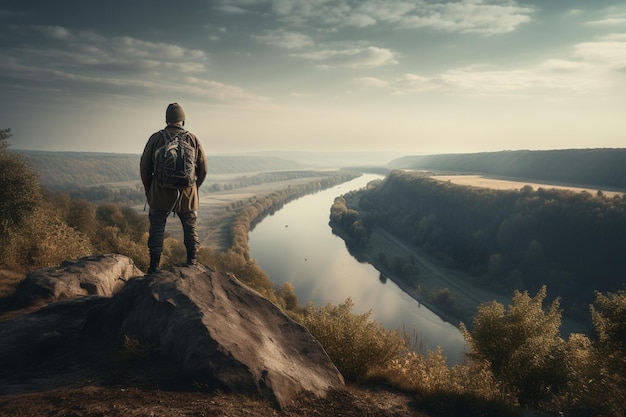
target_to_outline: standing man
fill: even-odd
[[[166,112],[166,128],[151,135],[146,145],[140,160],[140,171],[142,181],[150,208],[149,213],[150,226],[148,243],[150,258],[149,274],[158,271],[162,250],[167,217],[172,212],[177,214],[182,224],[187,255],[187,265],[196,265],[196,254],[199,244],[199,240],[196,225],[199,200],[198,189],[207,176],[207,160],[202,145],[196,136],[183,128],[185,121],[185,113],[178,103],[168,104]]]

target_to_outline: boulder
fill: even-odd
[[[255,291],[245,286],[232,275],[195,266],[174,268],[131,281],[105,305],[93,312],[86,325],[118,338],[129,336],[151,345],[159,350],[161,358],[184,375],[197,381],[206,381],[219,387],[234,391],[260,395],[273,401],[281,407],[289,403],[299,394],[304,392],[322,396],[330,389],[344,386],[343,378],[316,339],[303,327],[288,317],[275,305]]]
[[[4,394],[4,389],[13,384],[4,383],[6,379],[16,379],[27,385],[25,381],[30,378],[43,378],[43,368],[61,366],[71,357],[71,362],[77,361],[78,354],[90,352],[83,352],[85,344],[81,332],[89,312],[94,308],[105,304],[111,299],[102,297],[91,296],[77,299],[55,302],[48,305],[35,312],[7,320],[0,320],[0,394]]]
[[[50,385],[57,387],[74,380],[67,373],[89,374],[89,380],[94,381],[119,353],[123,342],[129,337],[152,347],[149,366],[163,367],[167,374],[182,382],[199,383],[221,389],[265,397],[281,407],[290,403],[300,394],[323,396],[331,389],[344,386],[343,378],[316,339],[302,326],[291,319],[269,300],[241,283],[231,274],[213,271],[202,266],[178,267],[145,276],[135,268],[130,259],[116,254],[65,262],[61,267],[41,270],[30,274],[19,291],[22,300],[32,300],[37,297],[60,300],[50,303],[37,311],[0,321],[0,395],[4,386],[40,389],[42,377]]]
[[[119,254],[102,255],[86,257],[71,261],[66,261],[59,267],[41,269],[28,274],[16,290],[15,299],[18,304],[27,305],[38,299],[49,301],[70,299],[93,295],[110,297],[119,291],[129,278],[143,275],[130,258]]]

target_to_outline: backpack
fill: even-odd
[[[188,131],[177,132],[173,137],[164,128],[161,132],[163,139],[163,146],[157,148],[155,152],[155,162],[154,173],[157,183],[165,188],[176,189],[184,189],[193,185],[196,180],[195,167],[196,155],[196,151],[191,143]]]

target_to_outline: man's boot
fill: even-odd
[[[159,252],[159,254],[155,254],[151,253],[150,256],[150,265],[148,270],[148,274],[150,274],[155,273],[159,271],[160,259],[161,256]]]
[[[195,251],[187,251],[187,259],[186,266],[191,266],[198,265],[198,263],[196,259],[196,256]]]

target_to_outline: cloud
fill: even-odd
[[[362,28],[385,25],[393,28],[416,29],[431,29],[446,32],[492,35],[511,32],[521,25],[530,22],[536,10],[533,6],[520,5],[514,0],[463,0],[440,2],[432,2],[425,0],[362,0],[358,1],[348,0],[235,0],[230,2],[221,1],[217,9],[232,14],[236,13],[257,12],[266,9],[273,13],[279,21],[293,27]]]
[[[210,58],[204,51],[162,42],[150,42],[127,36],[106,37],[90,31],[74,31],[58,26],[14,27],[9,35],[14,41],[0,48],[0,84],[7,88],[38,89],[42,91],[52,91],[74,97],[82,95],[114,94],[118,95],[157,94],[164,91],[184,91],[190,95],[226,102],[231,101],[262,102],[266,100],[246,93],[239,87],[225,85],[215,81],[208,81],[204,84],[200,83],[201,78],[208,76],[207,64]]]
[[[514,31],[519,25],[530,22],[535,9],[524,6],[519,6],[514,2],[495,2],[495,4],[486,4],[487,2],[479,0],[464,0],[466,1],[429,4],[421,5],[415,13],[403,17],[401,24],[406,27],[415,28],[429,28],[448,32],[471,33],[490,35],[505,33]]]
[[[611,34],[599,41],[593,42],[586,42],[576,45],[575,50],[574,57],[592,64],[597,67],[604,67],[610,69],[614,69],[622,71],[626,69],[626,34]]]
[[[356,27],[361,28],[383,24],[401,28],[425,28],[448,32],[490,35],[511,32],[521,25],[530,22],[535,10],[532,6],[522,6],[511,0],[465,0],[433,3],[422,0],[365,0],[357,2],[346,0],[272,0],[270,8],[282,22],[295,26]]]
[[[363,28],[376,25],[377,22],[375,18],[365,14],[358,13],[353,15],[348,16],[346,22],[346,26],[351,26],[361,28]]]
[[[457,89],[460,92],[470,92],[488,95],[510,95],[514,93],[519,93],[526,94],[530,92],[539,90],[544,91],[547,89],[551,90],[565,87],[563,83],[558,81],[553,77],[535,69],[499,70],[477,70],[470,68],[461,68],[445,71],[439,78],[442,84],[449,88]]]
[[[262,35],[253,36],[258,41],[270,45],[288,49],[299,49],[310,46],[314,44],[313,40],[307,35],[300,33],[287,31],[282,29],[277,29]]]
[[[432,91],[439,91],[446,94],[480,96],[518,96],[541,95],[550,96],[556,91],[563,93],[579,94],[599,89],[603,83],[596,78],[597,74],[592,71],[586,71],[590,68],[584,64],[568,61],[551,60],[540,65],[510,70],[473,67],[456,68],[447,70],[434,76],[428,76],[412,73],[408,73],[394,79],[388,86],[391,93],[397,95],[401,95],[421,93]]]
[[[216,9],[224,13],[229,14],[245,14],[249,12],[245,9],[241,7],[234,5],[223,4],[221,5],[216,6]]]
[[[547,59],[536,64],[514,69],[509,69],[479,65],[449,69],[433,75],[406,73],[389,80],[372,77],[362,77],[354,80],[363,86],[386,90],[395,95],[413,94],[431,91],[439,91],[446,94],[490,96],[527,96],[531,95],[551,97],[558,91],[558,96],[571,94],[576,95],[605,93],[614,94],[617,85],[626,86],[626,34],[613,33],[594,41],[578,43],[572,46],[568,57]]]
[[[367,47],[358,47],[347,49],[331,50],[333,49],[320,50],[308,53],[294,54],[294,56],[316,62],[321,66],[326,67],[347,67],[351,68],[370,67],[376,67],[388,65],[397,64],[395,57],[396,53],[392,50],[384,48],[371,46]]]
[[[228,85],[212,80],[201,79],[193,77],[187,77],[181,85],[175,85],[172,91],[183,91],[191,95],[198,95],[215,101],[226,102],[249,103],[266,103],[270,101],[268,98],[262,97],[254,94],[248,93],[239,86]]]
[[[354,80],[357,84],[368,87],[383,88],[389,86],[389,82],[386,81],[375,77],[358,77],[360,78],[355,78]]]
[[[436,78],[432,78],[412,73],[406,73],[394,79],[393,86],[394,94],[400,94],[422,92],[440,89],[442,86],[441,81]]]
[[[587,22],[586,24],[588,25],[595,26],[622,26],[626,24],[626,17],[623,17],[619,18],[609,18],[601,20]]]

